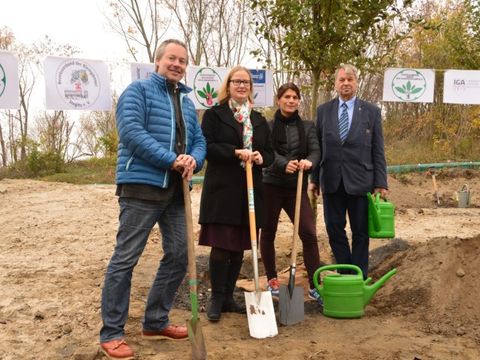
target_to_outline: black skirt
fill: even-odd
[[[251,245],[250,232],[248,227],[235,225],[219,224],[209,223],[207,224],[202,224],[201,227],[199,239],[199,245],[204,245],[231,251],[236,251],[238,252],[251,249]]]

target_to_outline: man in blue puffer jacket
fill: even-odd
[[[120,208],[119,225],[114,252],[107,268],[102,296],[102,314],[103,326],[100,333],[101,350],[111,359],[133,359],[134,353],[124,340],[124,328],[128,315],[132,273],[143,251],[152,228],[157,222],[162,234],[163,257],[149,293],[144,314],[142,336],[148,339],[186,339],[188,336],[186,326],[176,326],[169,323],[169,314],[175,294],[185,275],[188,261],[185,214],[183,198],[182,178],[188,179],[202,168],[206,153],[206,143],[197,119],[193,102],[185,95],[191,90],[179,82],[183,78],[187,65],[187,48],[183,42],[173,39],[162,42],[155,54],[156,71],[148,80],[134,81],[119,98],[116,115],[119,140],[116,180]]]

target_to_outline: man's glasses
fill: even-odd
[[[243,86],[248,87],[250,86],[250,82],[251,81],[247,80],[231,79],[229,82],[233,84],[235,87],[239,87],[241,85],[245,85]]]

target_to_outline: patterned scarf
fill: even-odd
[[[252,144],[253,130],[252,125],[250,119],[250,115],[253,105],[248,101],[246,101],[242,104],[237,103],[235,100],[231,99],[229,101],[229,105],[232,110],[234,114],[234,118],[241,124],[243,125],[243,148],[246,149],[252,150]]]

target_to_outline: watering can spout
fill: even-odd
[[[371,285],[366,285],[371,281],[371,277],[364,281],[364,306],[366,306],[370,301],[373,296],[385,283],[388,280],[394,275],[395,275],[397,271],[398,270],[394,268],[382,277],[375,283]]]

